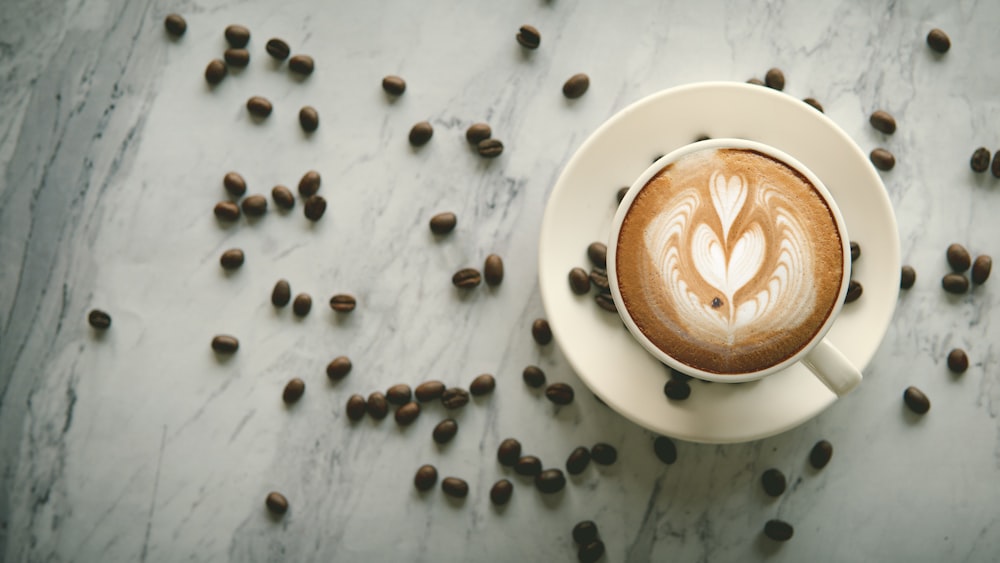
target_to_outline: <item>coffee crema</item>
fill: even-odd
[[[655,346],[681,363],[709,373],[739,375],[765,370],[795,355],[813,339],[838,304],[844,272],[843,242],[833,213],[813,184],[795,169],[777,159],[750,149],[723,148],[697,151],[682,157],[654,175],[637,195],[622,222],[616,248],[615,264],[618,287],[627,312],[641,333]]]

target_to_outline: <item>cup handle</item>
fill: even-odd
[[[806,355],[802,361],[827,387],[839,397],[846,395],[856,387],[862,380],[862,374],[843,354],[826,339],[821,339]]]

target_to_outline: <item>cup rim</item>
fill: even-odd
[[[832,195],[819,177],[800,161],[782,150],[761,142],[737,138],[715,138],[691,143],[678,148],[659,158],[643,171],[631,185],[622,200],[614,216],[608,244],[606,269],[612,296],[619,316],[633,337],[654,357],[671,368],[696,378],[716,382],[740,383],[758,380],[782,370],[800,361],[826,336],[842,309],[850,280],[850,241],[842,214]],[[727,148],[757,151],[786,163],[807,178],[821,196],[831,213],[840,236],[842,249],[842,279],[834,306],[813,338],[797,352],[774,365],[752,372],[737,374],[719,374],[695,368],[677,360],[656,346],[638,328],[624,304],[618,285],[616,266],[617,244],[622,224],[635,199],[651,178],[668,165],[691,153],[707,150]]]

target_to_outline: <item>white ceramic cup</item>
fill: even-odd
[[[612,295],[619,314],[631,334],[648,352],[673,369],[697,378],[717,382],[737,383],[756,380],[778,372],[798,362],[802,362],[832,391],[839,396],[847,394],[861,382],[862,375],[859,369],[828,341],[825,337],[841,310],[850,280],[851,265],[849,239],[842,216],[834,200],[820,179],[804,165],[786,153],[768,145],[743,139],[712,139],[686,145],[660,158],[637,178],[623,199],[613,220],[607,255],[607,272]],[[636,197],[652,178],[665,167],[694,152],[705,150],[728,148],[756,151],[786,164],[804,176],[813,186],[831,212],[842,243],[843,273],[836,302],[820,328],[809,342],[796,353],[771,366],[750,373],[724,374],[709,372],[685,364],[659,348],[642,333],[628,312],[619,288],[616,264],[618,241],[623,222]]]

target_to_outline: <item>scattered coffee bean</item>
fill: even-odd
[[[99,309],[94,309],[89,312],[88,317],[88,322],[94,329],[104,330],[108,329],[111,325],[112,320],[109,314]]]
[[[225,62],[220,59],[213,59],[207,66],[204,74],[206,81],[210,84],[215,85],[221,82],[225,78],[228,73],[228,69]]]
[[[216,335],[212,341],[211,346],[214,351],[221,354],[231,354],[236,352],[239,347],[239,343],[236,337],[226,335]]]
[[[833,446],[828,440],[819,440],[813,447],[809,455],[809,461],[812,467],[816,469],[822,469],[827,465],[832,457],[833,451]]]
[[[513,438],[507,438],[501,442],[498,448],[497,457],[498,461],[501,465],[509,467],[514,466],[517,462],[519,460],[522,448],[520,442]]]
[[[589,76],[583,73],[579,73],[570,77],[564,84],[562,90],[565,97],[569,99],[576,99],[584,95],[589,88]]]
[[[896,122],[892,115],[882,110],[876,110],[870,117],[869,121],[873,128],[885,134],[893,134],[896,129]]]
[[[594,563],[603,557],[606,550],[604,542],[598,539],[581,546],[578,550],[577,556],[579,563]]]
[[[305,106],[300,109],[299,116],[299,122],[302,129],[307,133],[311,133],[317,130],[319,125],[319,116],[317,110],[311,106]]]
[[[572,387],[565,383],[555,383],[548,386],[545,391],[546,397],[553,403],[559,405],[567,405],[573,402],[574,398],[574,391]]]
[[[353,394],[348,399],[346,407],[346,412],[349,419],[355,421],[362,419],[366,411],[367,406],[367,402],[363,396],[359,394]]]
[[[521,26],[516,36],[517,42],[524,48],[533,50],[538,48],[540,44],[540,32],[534,27],[528,24]]]
[[[504,266],[501,257],[495,254],[489,254],[484,262],[483,278],[488,286],[497,286],[502,282],[504,275]]]
[[[863,292],[863,287],[861,283],[854,280],[850,280],[845,298],[845,303],[851,303],[855,301],[860,298]]]
[[[433,488],[437,482],[438,474],[436,468],[432,465],[426,464],[417,469],[414,479],[414,485],[418,491],[427,491]]]
[[[469,487],[466,481],[455,477],[447,477],[442,480],[442,491],[449,496],[456,498],[464,498],[468,495]]]
[[[305,293],[301,293],[295,297],[292,308],[295,315],[301,317],[307,316],[311,309],[312,303],[311,296]]]
[[[969,363],[968,356],[964,350],[956,348],[950,351],[947,357],[947,364],[949,369],[953,372],[959,374],[963,373],[968,369]]]
[[[258,118],[267,118],[272,112],[273,107],[270,101],[260,96],[253,96],[247,100],[246,106],[250,114]]]
[[[905,264],[901,269],[900,284],[900,289],[911,289],[915,283],[916,273],[913,267]]]
[[[602,269],[606,268],[607,256],[607,246],[601,242],[593,242],[588,246],[587,251],[588,257],[595,266]],[[605,278],[606,276],[606,270],[605,272]]]
[[[326,368],[326,373],[329,379],[333,381],[339,381],[348,375],[352,368],[352,362],[347,356],[338,356],[329,363]]]
[[[356,300],[354,296],[347,294],[338,294],[331,297],[330,305],[333,310],[340,313],[348,313],[353,311],[356,307]]]
[[[245,49],[230,48],[230,49],[225,50],[224,55],[225,62],[230,66],[241,68],[248,66],[250,59],[249,51]]]
[[[411,401],[412,395],[412,391],[409,385],[404,383],[400,383],[387,388],[386,397],[389,403],[396,405],[403,405]]]
[[[463,407],[469,402],[469,394],[466,390],[455,387],[447,388],[442,392],[441,401],[445,408],[451,409]]]
[[[452,278],[453,285],[462,289],[471,289],[477,287],[482,281],[481,276],[479,271],[473,268],[463,268],[455,273]]]
[[[954,294],[962,294],[968,291],[969,287],[969,279],[962,274],[951,273],[942,277],[942,287],[946,292]]]
[[[949,264],[955,272],[964,272],[969,269],[971,262],[971,255],[961,244],[953,243],[947,249],[946,254],[947,260]]]
[[[991,272],[992,264],[992,260],[990,256],[986,255],[980,255],[975,260],[972,266],[972,270],[971,277],[972,283],[979,285],[984,283],[988,279]]]
[[[492,134],[491,128],[487,123],[473,123],[466,131],[466,138],[469,143],[476,145],[485,140],[490,138]]]
[[[320,195],[313,195],[306,198],[304,204],[304,216],[311,221],[315,222],[321,219],[325,212],[327,207],[327,201]]]
[[[895,165],[895,158],[893,154],[886,149],[876,148],[870,152],[870,159],[874,166],[880,170],[885,171],[891,170]]]
[[[861,255],[861,247],[857,242],[851,241],[850,244],[850,253],[852,262],[856,261]]]
[[[406,89],[406,83],[404,79],[398,76],[390,75],[384,77],[382,81],[382,87],[385,92],[394,96],[402,96]]]
[[[414,401],[411,401],[399,407],[396,411],[394,417],[397,424],[401,426],[407,426],[413,423],[418,418],[421,409],[420,404]]]
[[[764,82],[758,78],[754,77],[753,77],[745,81],[749,84],[750,84],[758,86],[765,86]]]
[[[606,269],[602,267],[595,266],[591,271],[589,275],[590,282],[597,288],[599,292],[606,293],[610,292],[610,285]]]
[[[241,25],[234,25],[236,24],[226,27],[224,34],[229,45],[235,48],[242,48],[246,46],[250,38],[250,33],[249,29]]]
[[[293,194],[290,189],[283,185],[276,185],[272,190],[271,194],[273,200],[278,207],[282,209],[288,210],[294,207],[295,199]]]
[[[494,158],[499,156],[503,152],[504,146],[500,140],[492,138],[488,138],[480,141],[477,144],[477,150],[480,156],[488,158]]]
[[[990,151],[985,147],[980,147],[975,150],[970,160],[970,166],[973,171],[979,173],[985,172],[990,166],[990,157],[991,159]]]
[[[547,319],[538,318],[533,321],[532,328],[531,330],[533,339],[540,345],[547,345],[552,341],[553,335]]]
[[[214,208],[214,214],[219,220],[228,221],[235,221],[239,219],[241,213],[239,207],[236,203],[228,201],[223,201],[216,204]]]
[[[224,187],[228,193],[235,197],[241,197],[246,193],[247,189],[246,183],[243,177],[239,173],[233,172],[228,172],[223,179],[223,183]]]
[[[513,485],[508,479],[501,479],[493,485],[490,491],[490,499],[493,504],[499,506],[507,504],[512,496],[513,489]]]
[[[617,450],[609,444],[605,443],[598,443],[591,447],[591,456],[594,462],[603,465],[610,465],[615,463],[617,459]]]
[[[609,312],[617,312],[617,308],[612,297],[609,293],[602,293],[595,294],[595,300],[598,306],[602,309]]]
[[[246,197],[241,203],[243,213],[250,217],[261,217],[266,213],[267,207],[267,199],[262,195],[256,194]]]
[[[423,146],[433,137],[433,126],[427,121],[421,121],[412,126],[408,136],[409,143],[413,146]]]
[[[227,270],[232,270],[237,269],[243,265],[245,257],[242,250],[233,248],[235,249],[230,249],[223,252],[220,258],[221,267]]]
[[[373,419],[380,420],[385,418],[388,414],[389,408],[386,398],[381,392],[375,391],[370,394],[367,400],[367,412]]]
[[[305,173],[300,180],[298,186],[298,190],[301,197],[305,198],[316,194],[320,188],[322,179],[320,173],[314,170],[310,170]]]
[[[785,78],[783,72],[777,68],[771,68],[766,72],[764,83],[766,86],[776,90],[782,91],[785,86]]]
[[[452,440],[458,432],[458,425],[456,420],[452,418],[449,418],[442,421],[434,428],[432,436],[434,441],[439,444],[444,444]]]
[[[168,14],[164,21],[164,25],[167,32],[174,37],[180,37],[186,32],[187,26],[186,20],[180,14]]]
[[[430,219],[429,225],[432,232],[437,235],[444,235],[450,233],[455,227],[457,223],[457,216],[452,212],[443,212],[435,215]]]
[[[630,187],[626,186],[620,188],[616,193],[616,199],[619,204],[622,202],[626,194],[627,194]]]
[[[527,455],[518,458],[514,465],[514,471],[520,475],[533,477],[541,473],[542,469],[542,465],[540,459],[534,456]]]
[[[659,436],[653,441],[654,452],[657,458],[665,464],[672,464],[676,462],[677,458],[677,451],[675,443],[669,438],[665,436]]]
[[[291,71],[301,75],[307,76],[312,74],[315,66],[313,58],[308,55],[300,55],[291,56],[288,64]]]
[[[782,542],[789,540],[793,535],[794,531],[791,525],[781,520],[773,519],[767,522],[764,527],[764,532],[765,536],[772,540]]]
[[[592,521],[586,520],[577,523],[573,528],[572,533],[573,540],[578,544],[586,544],[598,539],[598,535],[599,533],[597,525]]]
[[[287,59],[290,54],[290,46],[284,41],[277,38],[271,38],[266,44],[266,50],[269,55],[280,61]]]
[[[572,475],[578,475],[584,472],[589,465],[591,460],[591,455],[589,450],[585,447],[577,447],[571,452],[566,461],[565,467],[568,473]]]
[[[414,394],[417,399],[422,402],[427,402],[441,398],[446,387],[442,381],[432,380],[421,383],[414,389]]]
[[[1000,150],[994,153],[991,166],[991,172],[994,177],[1000,178]]]
[[[286,513],[289,507],[289,504],[285,496],[278,492],[271,492],[266,496],[265,504],[268,510],[275,515],[282,515]]]
[[[667,371],[670,378],[673,379],[685,382],[690,382],[693,378],[693,377],[674,369],[667,365],[663,364]]]
[[[691,393],[691,388],[688,382],[677,379],[670,379],[665,382],[663,391],[667,398],[676,401],[682,401],[687,399]]]
[[[469,388],[470,393],[475,396],[482,396],[490,393],[495,389],[496,383],[495,378],[490,374],[481,374],[472,381]]]
[[[786,477],[779,469],[771,468],[764,471],[761,477],[761,485],[766,494],[772,497],[780,496],[786,489]]]
[[[910,386],[904,391],[903,398],[906,405],[912,412],[923,415],[929,411],[930,407],[930,402],[926,395],[920,390],[914,386]]]
[[[533,388],[539,388],[546,384],[546,376],[542,369],[537,366],[531,365],[525,367],[522,374],[522,378],[527,385]]]
[[[287,404],[291,404],[296,402],[303,396],[305,389],[305,384],[303,380],[299,378],[290,379],[283,390],[282,399]]]
[[[584,295],[590,292],[591,284],[589,276],[585,270],[575,266],[569,273],[568,277],[571,290],[578,295]]]
[[[815,109],[824,114],[824,109],[820,102],[814,98],[808,97],[803,99],[803,102],[811,106]]]
[[[926,41],[929,47],[935,51],[942,54],[948,51],[951,45],[950,38],[943,30],[935,28],[930,31],[927,36]]]
[[[546,494],[553,494],[558,492],[565,488],[566,483],[566,479],[562,471],[558,469],[547,469],[536,475],[534,481],[536,489],[540,492]]]

